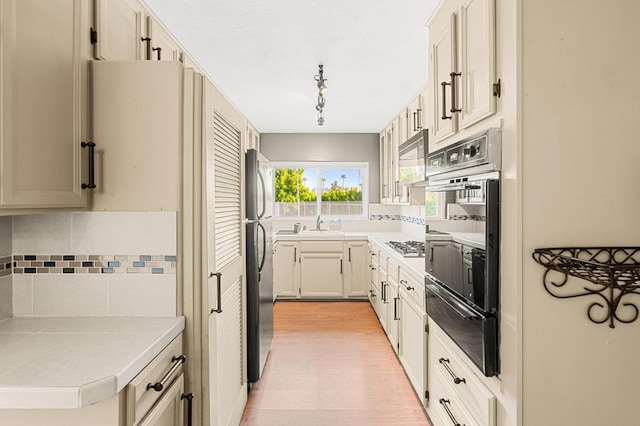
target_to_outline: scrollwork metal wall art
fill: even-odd
[[[535,261],[546,268],[543,278],[543,283],[546,290],[552,296],[563,299],[587,296],[596,296],[600,298],[589,305],[586,316],[593,322],[599,324],[609,321],[609,327],[615,328],[615,321],[623,323],[633,323],[640,315],[640,310],[636,304],[629,302],[629,297],[640,296],[640,247],[583,247],[581,248],[546,248],[536,249],[532,254]],[[568,285],[569,276],[577,277],[590,282],[594,285],[585,285],[577,289]],[[559,273],[559,280],[554,277],[552,271]]]

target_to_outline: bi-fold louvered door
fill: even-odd
[[[243,266],[243,238],[242,225],[243,213],[242,192],[241,117],[228,104],[212,84],[205,83],[205,143],[204,147],[205,165],[206,219],[204,226],[206,230],[208,313],[208,336],[209,358],[208,370],[209,394],[209,420],[211,425],[239,424],[246,398],[246,380],[244,356],[246,346],[243,338],[245,302],[242,282]]]

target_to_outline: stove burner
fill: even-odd
[[[386,243],[403,255],[405,257],[424,257],[425,249],[425,243],[418,241],[407,241],[405,242],[391,241]]]

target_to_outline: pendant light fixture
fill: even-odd
[[[317,121],[319,126],[322,126],[324,123],[323,111],[325,106],[325,99],[323,95],[327,89],[326,80],[323,75],[323,66],[321,63],[319,66],[319,73],[313,78],[316,82],[319,93],[318,94],[318,102],[315,108],[318,113],[318,117]]]

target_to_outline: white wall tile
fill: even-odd
[[[109,316],[176,316],[176,276],[160,274],[156,275],[137,275],[115,274],[109,276],[108,284],[109,298]]]
[[[12,254],[12,216],[7,216],[5,217],[0,217],[0,257],[7,256]]]
[[[107,316],[107,279],[105,275],[97,274],[36,274],[33,278],[33,315],[67,316]]]
[[[73,214],[73,254],[164,254],[171,255],[176,254],[177,229],[176,212],[83,212]]]
[[[13,316],[12,276],[11,275],[0,278],[0,319],[4,318],[8,318]]]
[[[15,274],[12,276],[13,302],[13,316],[28,316],[33,315],[33,275]]]
[[[57,213],[55,214],[44,214],[38,215],[16,216],[13,219],[13,254],[67,254],[71,252],[71,213]]]

